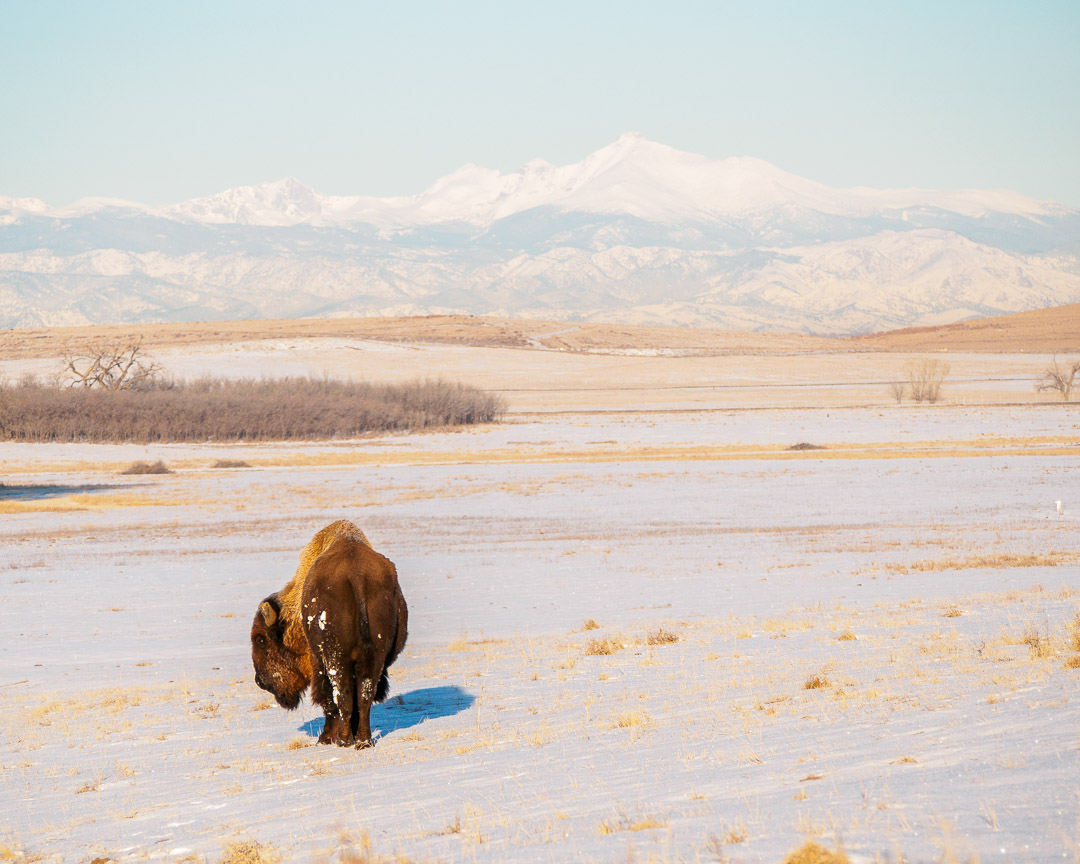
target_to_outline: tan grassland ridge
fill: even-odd
[[[819,337],[788,333],[766,333],[604,323],[511,319],[458,315],[442,315],[396,318],[343,318],[129,324],[8,330],[0,332],[0,355],[7,359],[50,357],[105,341],[141,340],[147,349],[292,338],[342,338],[484,347],[529,348],[574,352],[651,351],[690,354],[766,354],[948,351],[1061,354],[1080,352],[1080,303],[1014,314],[981,318],[937,327],[919,327],[846,338]]]
[[[846,340],[859,349],[895,351],[944,351],[1063,354],[1080,352],[1080,304],[1067,305],[1000,316],[984,317],[942,326],[908,328],[856,337]]]
[[[582,352],[617,350],[650,350],[708,354],[737,353],[796,353],[837,350],[837,340],[784,333],[766,334],[670,327],[505,319],[459,315],[393,318],[309,319],[102,325],[0,331],[0,355],[7,359],[59,356],[62,352],[105,342],[139,340],[149,350],[208,344],[247,342],[287,338],[336,338],[485,347],[528,348]]]

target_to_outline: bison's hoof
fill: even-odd
[[[361,749],[365,749],[374,747],[374,741],[370,738],[365,739],[357,739],[355,746],[357,750]]]
[[[319,735],[318,740],[318,744],[323,745],[328,745],[332,743],[332,738],[328,731],[325,730]]]

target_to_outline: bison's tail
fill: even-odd
[[[366,604],[362,596],[356,596],[359,608],[358,623],[359,636],[361,645],[372,646],[372,637]],[[380,676],[373,701],[378,704],[385,699],[389,692],[388,670],[384,667]]]
[[[389,692],[388,670],[384,667],[379,681],[376,690],[374,701],[376,703],[380,703],[385,700]]]

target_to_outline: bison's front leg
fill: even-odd
[[[321,664],[316,656],[313,663],[313,673],[310,693],[312,702],[324,710],[324,725],[318,739],[318,743],[324,745],[331,744],[336,733],[339,722],[336,713],[332,710],[333,698],[331,684]]]
[[[342,721],[334,714],[326,714],[324,711],[324,726],[318,740],[318,744],[328,745],[334,742],[336,738],[340,736],[339,727]]]

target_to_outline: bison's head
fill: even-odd
[[[252,659],[255,672],[255,681],[258,686],[274,695],[279,705],[290,710],[295,709],[310,682],[310,664],[305,653],[299,653],[288,646],[288,623],[281,618],[281,603],[277,594],[272,594],[260,604],[251,628]]]

